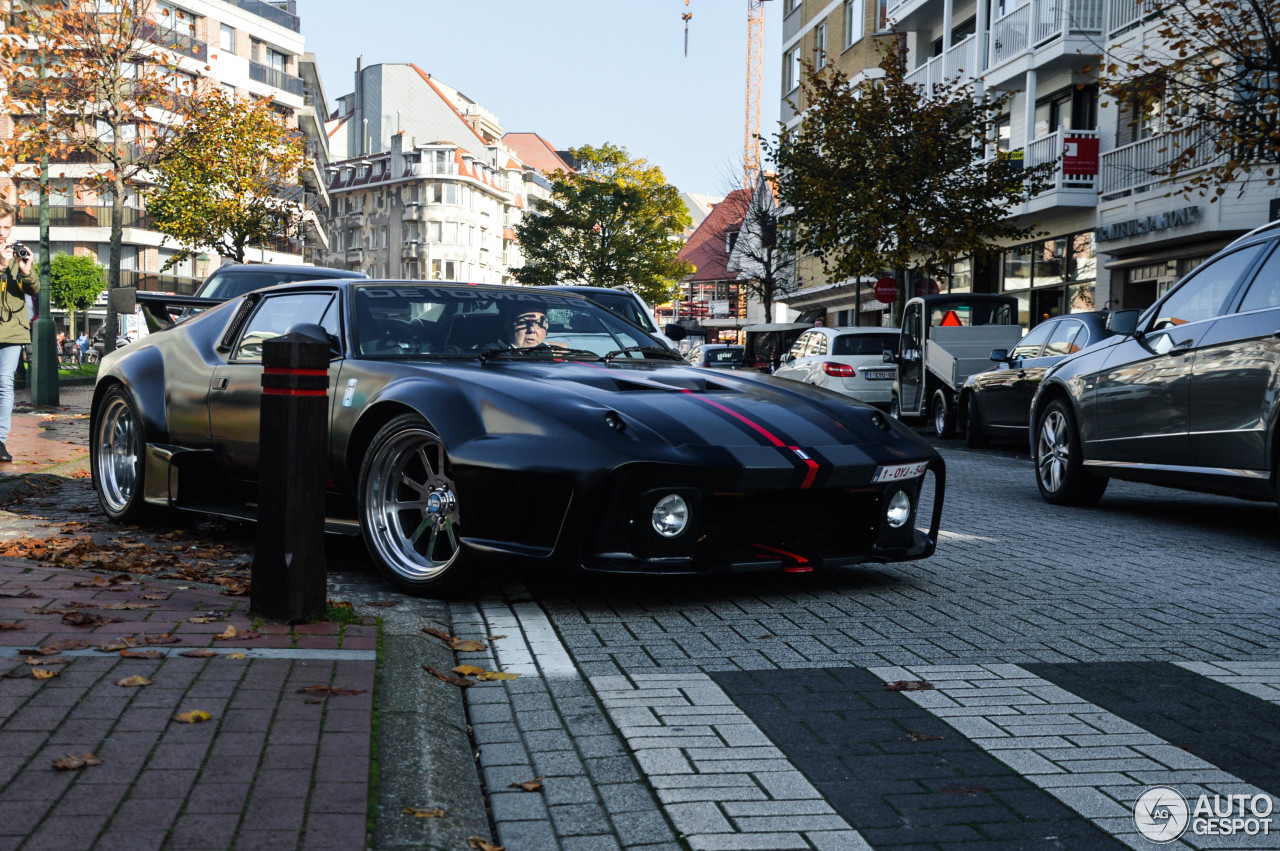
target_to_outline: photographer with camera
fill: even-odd
[[[0,463],[14,460],[5,446],[10,431],[14,398],[14,376],[20,359],[23,346],[30,343],[31,338],[26,296],[38,294],[40,285],[31,250],[20,242],[10,244],[9,239],[15,220],[15,210],[9,203],[0,200],[0,277],[3,281],[3,290],[0,294]]]

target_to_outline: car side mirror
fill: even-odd
[[[110,290],[108,297],[108,302],[112,311],[119,314],[132,314],[136,312],[137,301],[136,297],[137,287],[117,287]]]
[[[1010,362],[1009,354],[1007,349],[999,348],[991,350],[990,360],[994,362],[1005,363]]]
[[[790,363],[794,361],[795,357],[789,352],[781,356],[780,363]]]
[[[677,342],[686,338],[686,330],[684,327],[674,323],[665,325],[663,332],[670,340]]]
[[[1113,311],[1108,314],[1105,325],[1106,329],[1112,333],[1123,336],[1132,336],[1136,335],[1140,311],[1135,309]]]
[[[896,363],[897,359],[894,352],[887,349],[882,351],[882,363]]]

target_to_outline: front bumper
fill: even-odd
[[[612,496],[601,505],[577,563],[589,572],[673,574],[706,574],[772,571],[807,572],[819,567],[914,560],[929,557],[936,547],[945,492],[945,464],[935,457],[924,475],[906,481],[850,487],[730,490],[669,481],[658,483],[633,474],[610,490]],[[648,518],[657,499],[672,493],[681,495],[690,506],[690,525],[678,538],[664,539],[653,531]],[[892,529],[885,518],[887,502],[897,489],[905,491],[911,499],[912,513],[902,528]]]

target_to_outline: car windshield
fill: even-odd
[[[646,330],[651,332],[655,331],[650,320],[640,308],[635,298],[630,294],[615,290],[601,288],[600,293],[591,293],[586,296],[598,302],[602,306]]]
[[[929,323],[932,327],[945,326],[1017,325],[1016,311],[1013,306],[1002,302],[985,300],[969,303],[948,301],[930,306]]]
[[[352,309],[355,349],[360,357],[381,359],[435,357],[541,357],[553,359],[598,360],[647,359],[682,360],[657,339],[587,299],[517,287],[488,289],[469,286],[417,285],[402,283],[375,283],[354,287]]]
[[[836,337],[833,344],[832,355],[850,356],[869,355],[880,356],[886,349],[897,353],[898,345],[898,336],[887,334],[844,334]]]
[[[286,272],[265,267],[261,269],[237,270],[214,274],[195,294],[201,297],[230,299],[255,290],[280,284],[329,277],[324,274],[323,270]]]

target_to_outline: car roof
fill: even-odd
[[[364,272],[301,264],[224,264],[212,271],[208,277],[225,272],[250,271],[266,271],[290,274],[305,274],[314,275],[316,279],[325,278],[339,278],[368,279]]]

